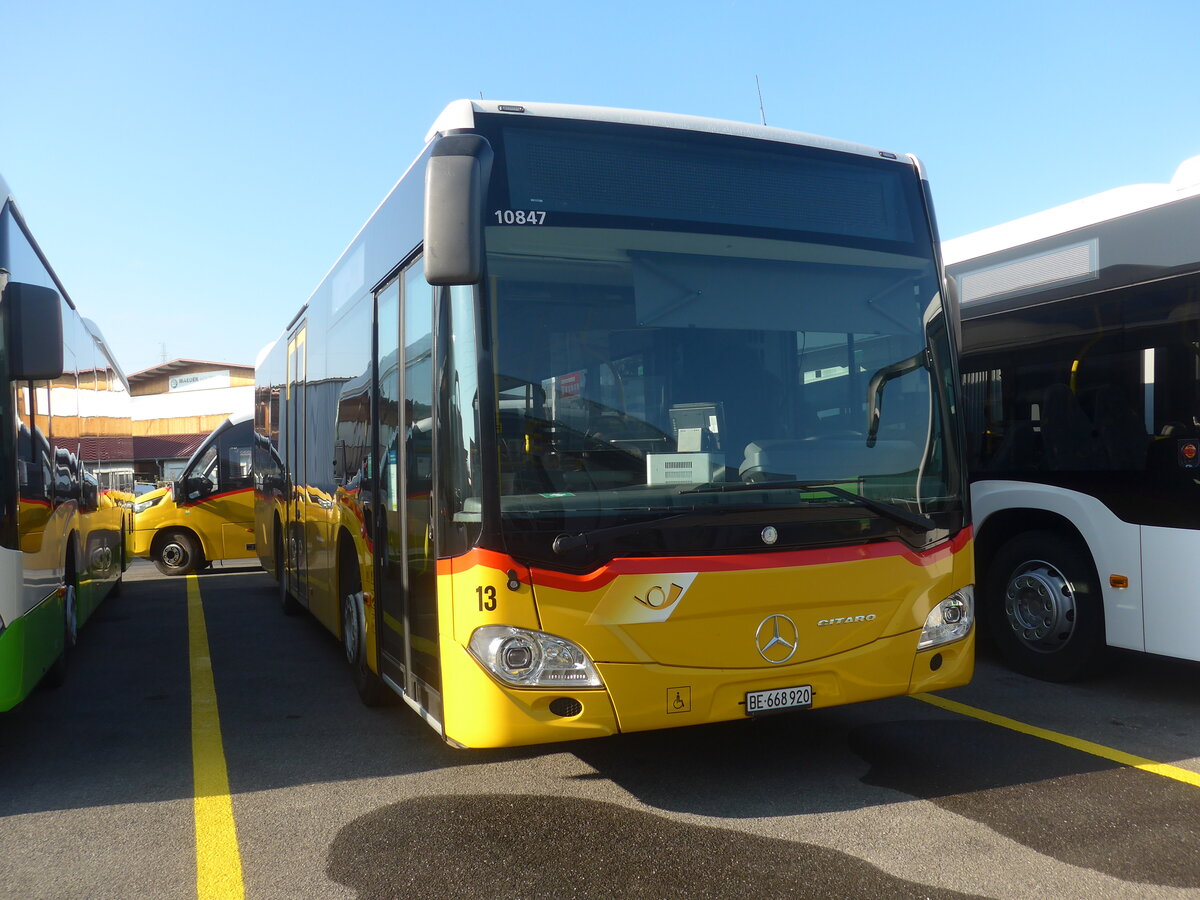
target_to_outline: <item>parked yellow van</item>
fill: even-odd
[[[229,417],[209,435],[189,460],[181,476],[170,485],[142,494],[134,504],[134,554],[152,560],[161,572],[168,575],[184,575],[203,569],[215,561],[256,558],[254,532],[254,489],[252,467],[253,430],[251,416]]]

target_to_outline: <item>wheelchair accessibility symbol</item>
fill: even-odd
[[[682,713],[691,711],[691,701],[690,686],[683,687],[672,687],[667,690],[667,713],[670,714]]]

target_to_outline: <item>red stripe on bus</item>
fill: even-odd
[[[834,564],[854,561],[900,557],[915,565],[924,567],[937,563],[964,550],[973,539],[973,527],[967,527],[952,539],[926,551],[916,552],[896,541],[761,554],[739,554],[724,556],[702,556],[635,558],[618,558],[590,573],[575,575],[539,568],[533,569],[533,581],[537,584],[572,591],[592,591],[604,586],[622,575],[676,572],[707,572],[746,571]],[[437,569],[439,575],[462,573],[476,566],[502,571],[515,570],[522,582],[528,581],[522,575],[526,568],[504,553],[477,548],[460,557],[438,560]]]
[[[229,497],[248,492],[251,492],[255,489],[251,486],[231,491],[213,494],[193,501],[187,501],[182,505],[189,506],[195,506],[218,499]]]

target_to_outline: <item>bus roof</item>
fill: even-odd
[[[773,127],[689,115],[578,105],[458,99],[449,103],[435,120],[426,135],[424,151],[413,160],[327,271],[284,329],[288,331],[323,293],[331,295],[334,276],[345,267],[353,268],[362,261],[354,259],[355,250],[362,246],[362,238],[373,220],[385,209],[434,138],[446,132],[474,127],[476,114],[522,115],[643,125],[697,131],[775,141],[838,151],[896,162],[914,167],[921,178],[925,178],[925,169],[917,157],[876,148]],[[275,341],[261,350],[255,367],[259,367],[276,346]]]
[[[426,143],[451,130],[472,128],[476,113],[523,115],[551,118],[573,119],[650,126],[721,134],[790,143],[885,159],[897,159],[907,164],[913,162],[909,156],[877,148],[774,127],[696,116],[648,111],[577,105],[459,99],[450,103],[437,118],[426,136]]]
[[[256,356],[254,364],[255,369],[258,369],[266,358],[279,342],[280,338],[277,337],[262,347]]]
[[[1090,225],[1110,220],[1200,194],[1200,156],[1194,156],[1180,165],[1169,183],[1138,184],[1116,188],[943,242],[942,249],[944,262],[947,266],[1064,233]]]
[[[82,320],[85,327],[92,336],[94,340],[125,386],[127,392],[129,389],[129,383],[126,374],[116,359],[111,347],[105,338],[100,328],[92,319],[83,316]]]
[[[2,176],[0,176],[0,209],[7,204],[11,213],[25,234],[26,238],[35,254],[41,262],[50,278],[61,296],[72,309],[77,309],[76,305],[60,281],[57,274],[49,262],[25,220],[20,208],[8,187]]]

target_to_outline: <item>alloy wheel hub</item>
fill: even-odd
[[[1007,586],[1004,604],[1005,613],[1009,624],[1016,636],[1029,647],[1040,652],[1051,652],[1061,648],[1069,639],[1075,627],[1075,601],[1073,589],[1063,574],[1052,565],[1041,561],[1030,561],[1016,571]]]

